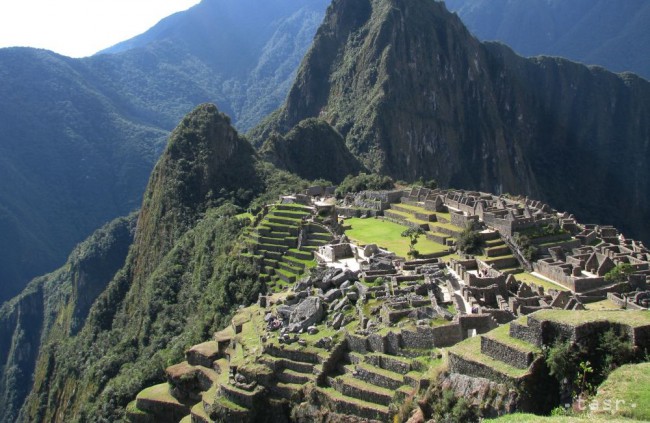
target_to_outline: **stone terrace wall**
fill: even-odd
[[[507,346],[487,337],[481,337],[481,352],[495,359],[503,362],[520,369],[527,369],[534,359],[534,354],[531,352],[524,352]]]

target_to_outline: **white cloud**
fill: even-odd
[[[5,0],[0,5],[0,47],[19,46],[27,46],[48,49],[67,56],[80,57],[91,55],[100,50],[144,32],[163,18],[178,11],[184,10],[198,3],[198,0],[26,0]]]

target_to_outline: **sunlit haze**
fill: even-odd
[[[89,56],[103,49],[142,33],[154,25],[163,18],[176,12],[184,10],[200,2],[197,0],[46,0],[8,0],[0,3],[0,47],[25,46],[48,49],[67,56],[76,57]]]

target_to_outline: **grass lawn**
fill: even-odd
[[[553,283],[535,276],[527,272],[523,272],[525,273],[516,274],[515,277],[519,282],[525,282],[529,284],[532,283],[538,286],[543,287],[545,291],[549,289],[553,289],[561,291],[568,291],[568,289],[558,284]]]
[[[409,239],[400,235],[408,227],[384,220],[371,218],[365,219],[356,218],[346,219],[346,225],[351,227],[351,229],[346,230],[346,234],[350,239],[363,245],[370,244],[376,244],[393,252],[402,257],[406,257],[409,249]],[[422,254],[428,254],[437,252],[446,251],[449,247],[427,240],[423,234],[419,238],[415,248]]]
[[[614,419],[605,417],[596,417],[588,415],[572,417],[566,416],[558,416],[550,417],[540,416],[532,414],[514,413],[494,419],[488,419],[484,422],[497,423],[536,423],[540,422],[557,423],[577,423],[579,422],[602,423],[606,422],[610,423],[621,422],[632,422],[635,420],[624,419],[618,418]]]

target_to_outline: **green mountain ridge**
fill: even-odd
[[[124,265],[94,302],[80,331],[72,336],[44,339],[35,367],[35,379],[17,421],[116,421],[122,418],[127,401],[146,384],[161,378],[160,369],[179,357],[187,344],[202,339],[225,323],[228,315],[239,304],[245,304],[255,299],[261,288],[253,262],[241,257],[236,241],[244,226],[244,221],[235,217],[236,204],[247,205],[254,200],[267,201],[289,187],[296,189],[307,187],[304,181],[260,161],[250,144],[235,131],[229,119],[213,105],[203,104],[185,117],[171,135],[167,147],[152,174],[139,215],[134,240]],[[21,401],[14,398],[14,405],[21,406]]]
[[[545,201],[560,209],[570,209],[583,221],[614,224],[630,237],[649,240],[650,233],[645,222],[650,215],[648,167],[643,164],[649,156],[650,83],[632,74],[616,75],[597,67],[588,67],[558,58],[523,58],[499,43],[481,43],[469,33],[457,16],[448,12],[443,3],[424,0],[364,1],[334,0],[309,52],[305,57],[284,105],[250,133],[257,145],[275,131],[283,135],[304,119],[317,117],[331,124],[345,139],[347,147],[369,169],[403,180],[434,179],[442,186],[526,195]]]
[[[99,229],[85,241],[77,246],[70,255],[66,264],[55,272],[33,280],[19,296],[4,304],[0,310],[0,358],[0,407],[3,411],[0,421],[11,422],[16,420],[20,407],[31,386],[27,381],[32,380],[36,360],[42,345],[51,345],[67,337],[73,336],[81,329],[92,304],[104,290],[119,268],[123,266],[135,229],[136,213],[126,218],[119,218]]]
[[[163,21],[146,33],[107,53],[81,59],[71,59],[48,51],[22,48],[0,49],[0,124],[3,129],[0,140],[0,230],[4,236],[0,240],[0,303],[19,293],[30,279],[60,266],[70,250],[102,224],[139,207],[147,179],[171,131],[184,115],[203,102],[213,102],[229,114],[240,128],[249,128],[283,101],[298,64],[323,16],[328,1],[251,0],[232,2],[221,0],[205,0],[197,6]]]

